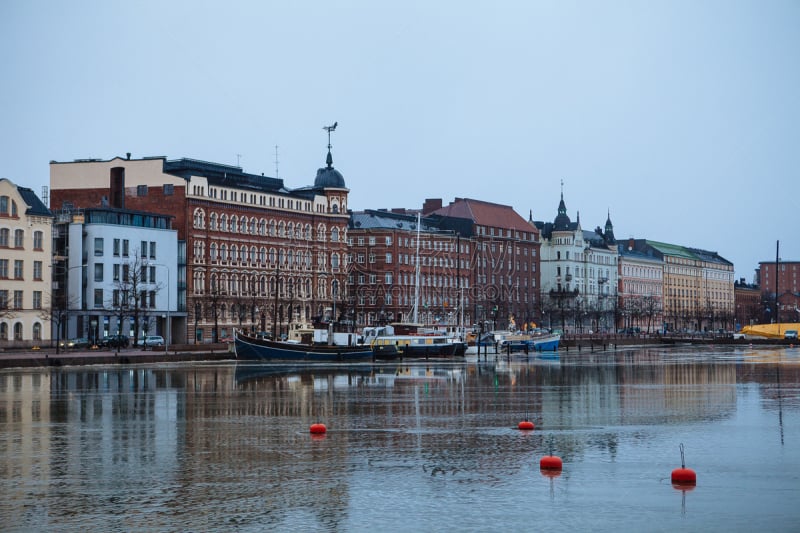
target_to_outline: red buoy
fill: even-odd
[[[522,420],[524,421],[519,422],[518,427],[519,430],[534,430],[535,427],[533,422],[526,420]]]
[[[672,471],[671,478],[673,484],[682,485],[696,485],[696,473],[692,469],[686,468],[677,468]]]
[[[696,474],[692,469],[686,468],[684,454],[684,446],[681,442],[680,447],[682,467],[673,470],[671,476],[672,483],[675,485],[696,485]]]
[[[322,434],[326,433],[327,429],[325,425],[321,423],[315,423],[310,426],[310,433],[315,434]]]
[[[563,463],[561,458],[557,456],[550,455],[542,457],[540,461],[540,469],[545,470],[555,470],[559,471],[562,470]]]

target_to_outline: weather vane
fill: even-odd
[[[323,127],[323,130],[327,131],[328,135],[328,147],[329,151],[331,149],[331,145],[330,136],[331,132],[335,130],[338,124],[338,120],[332,125]]]

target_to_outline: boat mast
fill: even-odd
[[[418,212],[417,221],[416,257],[415,262],[415,288],[413,312],[413,323],[418,324],[418,311],[419,295],[420,273],[420,259],[419,255],[420,241],[420,231],[421,219],[420,214]]]

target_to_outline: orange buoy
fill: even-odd
[[[321,423],[315,423],[310,426],[310,433],[315,434],[322,434],[326,433],[327,429],[325,425]]]
[[[671,476],[671,480],[674,485],[696,485],[696,474],[694,470],[686,468],[684,454],[684,446],[682,442],[680,445],[681,459],[682,467],[673,470]]]
[[[542,457],[540,461],[540,470],[554,470],[561,471],[563,464],[562,459],[557,456],[550,455]]]
[[[535,427],[533,422],[526,420],[522,420],[524,421],[519,422],[518,427],[519,430],[534,430]]]

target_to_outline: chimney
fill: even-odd
[[[436,199],[426,199],[423,205],[422,212],[423,215],[426,215],[432,212],[442,208],[442,198]]]
[[[629,239],[628,246],[628,250],[631,251],[634,249],[634,245],[635,243],[633,237],[632,237],[630,238]]]
[[[126,153],[127,159],[128,160],[132,159],[131,158],[131,153],[129,152]]]

